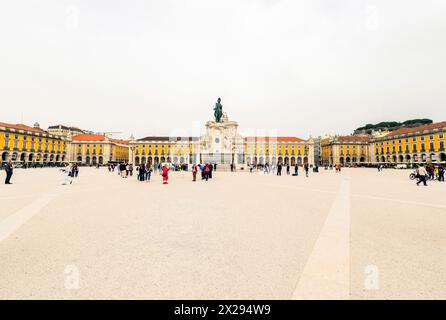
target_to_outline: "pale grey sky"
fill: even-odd
[[[446,0],[220,0],[157,0],[118,1],[114,0],[15,0],[0,2],[0,121],[31,124],[37,121],[44,127],[60,123],[98,131],[119,131],[125,139],[132,133],[137,137],[190,130],[212,118],[212,108],[217,97],[221,97],[223,106],[230,119],[239,121],[240,129],[254,133],[276,132],[280,135],[296,135],[304,138],[329,132],[349,133],[358,126],[381,121],[426,117],[439,121],[446,120]]]

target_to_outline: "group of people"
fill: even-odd
[[[425,186],[427,186],[427,181],[428,179],[433,180],[437,180],[441,182],[445,182],[444,175],[445,169],[441,166],[426,165],[428,166],[424,167],[422,163],[417,167],[416,172],[416,176],[417,182],[415,183],[419,186],[421,182]]]
[[[204,163],[206,164],[193,164],[192,167],[192,181],[196,181],[198,170],[200,170],[201,174],[201,179],[207,181],[212,178],[213,171],[215,171],[218,165],[209,163]]]
[[[79,173],[78,163],[71,163],[63,169],[61,169],[64,175],[64,179],[62,185],[65,185],[72,184],[73,180],[73,178],[77,178]]]
[[[293,167],[294,171],[292,175],[293,176],[298,176],[299,174],[299,165],[295,163],[294,167],[289,164],[284,165],[280,163],[277,165],[271,165],[267,164],[259,166],[255,166],[254,164],[249,165],[249,169],[251,173],[253,172],[256,167],[261,169],[264,175],[265,174],[269,174],[274,173],[278,176],[281,176],[283,168],[285,167],[287,175],[291,175],[291,169]],[[309,170],[310,168],[309,164],[305,163],[303,166],[303,169],[305,173],[305,176],[308,177]],[[314,172],[318,172],[318,167],[314,165],[313,170]]]

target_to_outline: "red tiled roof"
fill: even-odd
[[[115,143],[123,144],[127,144],[128,146],[129,142],[128,140],[113,139],[111,139],[109,140]]]
[[[361,135],[350,135],[348,136],[339,136],[334,139],[338,142],[358,142],[356,143],[366,142],[370,141],[371,138],[369,136]]]
[[[245,137],[244,140],[247,141],[268,141],[287,142],[300,142],[304,141],[303,139],[296,137],[290,137],[280,136],[276,137],[270,136],[272,137],[267,136],[261,137],[256,136],[254,137]]]
[[[31,127],[23,124],[11,124],[0,122],[0,126],[2,127],[14,129],[18,130],[22,130],[27,131],[39,133],[46,133],[46,131],[42,130],[43,129]]]
[[[438,122],[425,125],[423,125],[415,127],[403,127],[393,131],[389,133],[385,136],[382,138],[387,138],[397,136],[397,135],[408,134],[419,132],[422,132],[426,130],[438,129],[442,128],[446,128],[446,121],[441,121],[443,122]]]

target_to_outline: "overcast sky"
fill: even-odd
[[[436,121],[446,120],[446,1],[442,0],[304,0],[157,0],[102,0],[16,0],[0,2],[0,121],[31,124],[37,121],[44,127],[60,123],[97,131],[121,132],[118,137],[170,134],[174,132],[195,133],[197,128],[213,117],[213,105],[218,97],[222,98],[223,109],[231,119],[239,122],[241,133],[292,135],[302,137],[334,132],[345,134],[364,124],[390,120],[399,121],[426,116]]]

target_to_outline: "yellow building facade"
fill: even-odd
[[[332,136],[321,138],[321,159],[322,165],[354,165],[354,164],[358,165],[370,162],[370,158],[369,145],[370,137],[359,135],[352,135],[348,136]]]
[[[285,165],[289,164],[293,166],[296,164],[300,165],[307,164],[313,164],[314,160],[313,151],[314,151],[312,141],[308,140],[304,140],[296,137],[244,137],[244,163],[251,165],[275,165],[280,164]]]
[[[371,161],[374,163],[403,163],[410,164],[423,163],[429,161],[436,163],[446,163],[446,155],[445,151],[446,137],[446,121],[411,128],[401,128],[390,133],[383,137],[372,139],[370,146],[371,154]]]
[[[0,139],[1,161],[4,162],[10,160],[17,163],[30,164],[55,164],[67,161],[66,154],[68,146],[68,141],[63,137],[51,134],[46,131],[41,129],[38,123],[35,123],[33,127],[22,124],[16,124],[0,123]]]
[[[105,164],[112,162],[129,162],[129,146],[128,141],[124,140],[113,139],[101,134],[82,134],[71,137],[69,157],[70,161],[88,165]]]
[[[138,165],[142,163],[148,163],[152,164],[170,162],[174,164],[180,164],[200,162],[200,159],[198,138],[190,137],[178,137],[156,136],[152,136],[130,141],[129,153],[129,157],[132,163]]]

